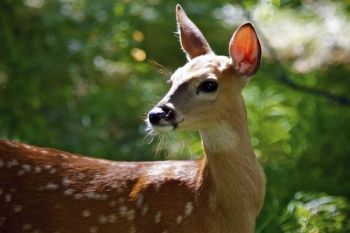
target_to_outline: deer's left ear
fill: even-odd
[[[255,30],[251,23],[246,23],[238,28],[231,38],[229,46],[229,53],[232,60],[233,67],[237,74],[244,76],[251,76],[256,73],[260,65],[261,55],[261,48],[259,40]]]
[[[180,36],[180,41],[182,49],[186,53],[188,60],[190,60],[198,56],[213,53],[208,43],[205,38],[201,32],[197,27],[188,17],[182,7],[178,4],[176,7],[176,17],[178,28],[178,32]]]

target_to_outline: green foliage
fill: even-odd
[[[282,219],[286,221],[282,223],[283,232],[291,233],[300,232],[310,232],[314,233],[321,232],[327,233],[350,232],[350,222],[348,214],[350,206],[346,199],[333,196],[328,196],[323,193],[306,193],[298,192],[290,202],[287,207]]]
[[[0,137],[48,147],[54,147],[78,153],[117,160],[185,159],[199,157],[203,153],[197,133],[173,133],[164,137],[161,148],[156,152],[157,138],[150,145],[145,138],[143,119],[149,108],[168,90],[165,81],[169,75],[160,73],[146,59],[155,60],[171,71],[186,62],[173,33],[176,29],[174,10],[176,1],[140,0],[131,1],[43,0],[31,0],[19,1],[1,0],[0,8]],[[258,74],[249,83],[243,93],[247,103],[250,133],[256,153],[264,167],[267,178],[267,190],[265,206],[258,220],[256,232],[349,232],[350,165],[350,123],[350,108],[337,105],[322,97],[300,92],[284,85],[277,78],[282,70],[266,55]],[[327,54],[326,62],[307,72],[297,72],[294,62],[305,54],[290,55],[293,51],[279,49],[281,61],[295,82],[309,87],[330,91],[335,94],[349,96],[349,63],[338,48],[344,45],[338,43],[325,46],[334,46],[322,54]],[[218,54],[227,54],[227,47],[234,28],[225,24],[224,16],[230,16],[227,10],[231,9],[226,1],[207,1],[182,2],[187,12],[202,30],[213,47]],[[279,15],[277,19],[260,1],[242,1],[247,9],[254,10],[258,6],[267,21],[258,23],[264,28],[272,21],[276,22],[285,18],[292,22],[307,24],[313,20],[319,22],[314,12],[304,5],[304,1],[282,1],[271,1]],[[319,42],[324,36],[314,35],[310,51],[318,51]],[[344,18],[348,20],[350,6],[333,0],[333,4],[343,4]],[[282,34],[267,34],[266,37],[279,38]],[[313,31],[317,24],[310,24]],[[241,12],[235,11],[238,19]],[[339,40],[346,44],[348,40]],[[334,55],[327,55],[334,50]]]

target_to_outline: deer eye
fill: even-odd
[[[218,85],[216,81],[211,80],[207,80],[207,81],[202,82],[199,86],[197,90],[197,93],[202,92],[208,93],[213,92],[215,92],[217,89]]]

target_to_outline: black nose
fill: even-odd
[[[159,124],[161,119],[163,119],[167,121],[171,121],[175,120],[175,111],[169,107],[164,105],[165,106],[163,106],[156,108],[149,113],[148,116],[150,123],[154,125]]]
[[[161,113],[157,112],[150,112],[148,116],[149,120],[150,123],[154,125],[159,124],[160,121],[162,117],[161,118]]]

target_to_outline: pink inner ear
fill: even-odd
[[[257,70],[259,66],[260,62],[260,57],[261,53],[260,44],[257,36],[251,24],[246,24],[239,28],[234,35],[230,43],[230,55],[233,61],[234,67],[237,73],[248,76],[253,75]]]

